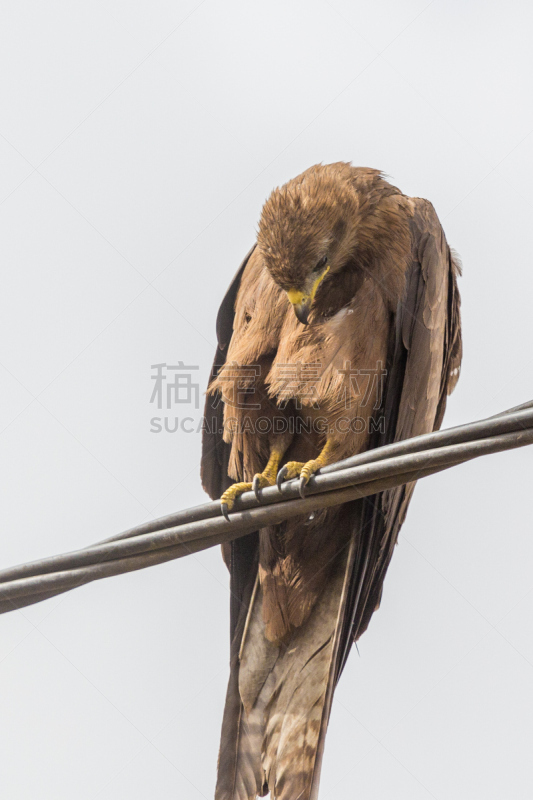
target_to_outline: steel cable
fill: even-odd
[[[34,603],[95,580],[144,568],[188,555],[238,537],[257,529],[296,516],[373,494],[417,479],[481,456],[519,447],[533,443],[533,401],[491,418],[398,442],[345,459],[322,469],[308,484],[308,496],[300,499],[297,479],[283,483],[280,492],[276,486],[262,489],[259,502],[253,492],[246,492],[237,502],[228,522],[222,517],[219,503],[211,502],[146,523],[86,548],[9,568],[0,571],[0,613]]]

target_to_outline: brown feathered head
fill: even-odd
[[[267,268],[275,282],[286,291],[299,320],[305,324],[316,294],[323,281],[341,269],[353,254],[355,248],[359,205],[359,199],[352,182],[352,168],[348,163],[314,166],[280,188],[274,190],[263,207],[259,224],[257,243]]]

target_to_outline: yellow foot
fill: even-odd
[[[269,486],[273,486],[275,483],[275,476],[263,472],[255,475],[253,479],[252,487],[257,499],[260,500],[260,490]]]
[[[283,482],[300,476],[302,470],[305,465],[305,462],[289,461],[279,470],[276,481],[279,490]]]
[[[223,516],[229,521],[229,513],[233,508],[236,499],[242,494],[247,491],[253,490],[258,500],[260,500],[260,490],[268,486],[274,485],[275,481],[273,475],[266,474],[266,470],[264,473],[259,473],[255,475],[252,482],[244,482],[236,483],[229,487],[223,494],[221,498],[221,508]]]
[[[293,478],[300,477],[299,493],[302,498],[305,496],[305,489],[311,477],[324,464],[318,458],[307,462],[301,462],[291,461],[284,465],[278,474],[276,482],[279,490],[284,480],[289,480]]]
[[[248,482],[240,482],[232,485],[225,491],[221,497],[221,510],[224,517],[229,521],[229,511],[231,511],[234,505],[236,498],[245,492],[252,490],[252,483]]]

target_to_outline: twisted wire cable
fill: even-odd
[[[259,501],[253,491],[244,493],[237,501],[228,521],[222,516],[219,502],[211,502],[148,522],[83,549],[0,570],[0,613],[36,603],[92,581],[148,567],[191,554],[239,537],[258,529],[300,515],[360,498],[419,479],[478,457],[533,444],[533,400],[490,418],[401,441],[359,454],[323,468],[309,482],[305,499],[300,497],[298,479],[261,490]]]

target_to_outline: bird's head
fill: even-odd
[[[358,198],[344,170],[335,171],[321,166],[310,169],[298,178],[273,191],[263,207],[259,225],[257,243],[266,266],[274,281],[285,291],[299,321],[306,325],[316,299],[327,285],[346,264],[355,249],[358,211]]]

